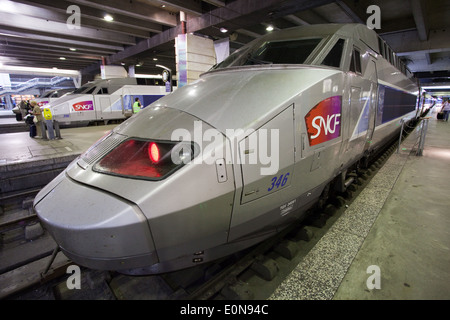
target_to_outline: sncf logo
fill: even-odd
[[[305,120],[307,129],[310,146],[312,146],[334,139],[340,136],[340,131],[341,125],[340,120],[341,116],[342,96],[333,96],[322,101],[309,111],[309,113],[305,116]]]
[[[91,101],[81,101],[83,102],[78,102],[72,105],[74,111],[83,111],[94,110],[93,106],[93,102]]]

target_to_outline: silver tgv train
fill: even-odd
[[[370,156],[398,134],[401,121],[416,118],[418,88],[411,73],[377,34],[362,24],[330,24],[299,27],[271,33],[243,47],[204,74],[196,82],[181,88],[155,102],[114,129],[73,162],[38,194],[34,202],[34,207],[45,228],[49,231],[65,254],[76,263],[94,269],[115,270],[130,274],[160,273],[192,266],[228,255],[253,245],[275,234],[294,221],[304,218],[306,211],[335,191],[344,191],[352,173]]]

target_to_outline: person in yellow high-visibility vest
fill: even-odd
[[[141,109],[141,104],[139,98],[135,98],[135,101],[132,108],[133,108],[133,113],[138,113]]]
[[[44,117],[45,119],[45,123],[47,128],[48,134],[48,138],[51,140],[55,139],[53,124],[52,115],[50,107],[46,106],[48,107],[44,107],[43,112]]]

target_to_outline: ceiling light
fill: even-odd
[[[221,27],[220,30],[223,34],[224,33],[228,32],[228,29],[227,29],[223,27]]]
[[[424,86],[421,88],[426,89],[450,89],[450,86],[446,85],[437,85],[435,86]]]
[[[266,29],[266,31],[270,31],[269,32],[274,30],[274,27],[272,25],[268,25]]]
[[[76,51],[78,49],[74,48],[69,48],[70,51]]]
[[[105,20],[109,22],[113,21],[115,19],[110,15],[105,15],[104,17],[104,21]]]
[[[153,58],[153,61],[157,61],[159,59],[157,58]]]
[[[66,58],[65,57],[61,57],[58,59],[62,60],[66,60]]]

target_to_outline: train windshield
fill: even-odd
[[[79,88],[72,92],[74,94],[92,94],[96,87],[96,84],[92,84],[90,85],[86,85]]]
[[[267,41],[263,43],[259,43],[254,46],[248,47],[242,50],[239,50],[217,65],[212,68],[212,70],[238,66],[272,64],[303,64],[322,40],[322,38],[291,40],[275,41]]]

